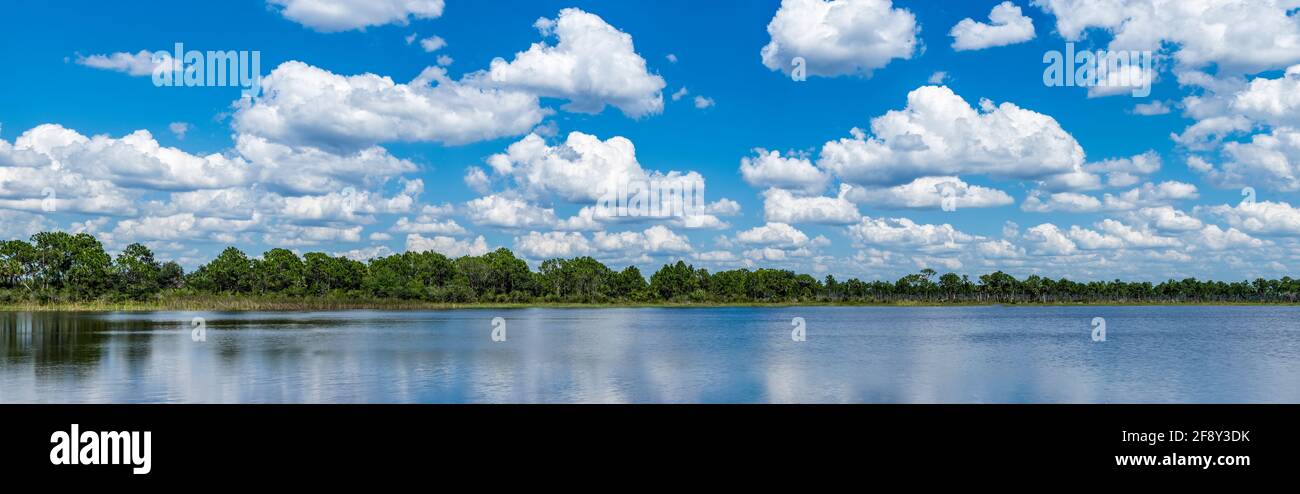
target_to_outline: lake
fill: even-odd
[[[87,313],[0,313],[0,403],[700,403],[1230,403],[1300,402],[1300,307],[995,307],[924,308],[890,307],[503,309],[408,312],[215,313],[205,312]],[[1106,341],[1093,342],[1093,318],[1105,318]],[[792,339],[794,318],[802,318],[805,342]]]

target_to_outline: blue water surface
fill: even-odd
[[[934,307],[651,308],[305,312],[0,313],[0,402],[12,403],[823,403],[1300,403],[1300,307],[988,307]],[[1093,319],[1105,319],[1106,341],[1093,342]],[[793,319],[803,318],[806,341],[792,339]],[[202,322],[204,341],[195,341],[195,318]],[[493,341],[493,329],[503,326],[505,341]]]

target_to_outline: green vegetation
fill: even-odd
[[[1078,282],[1033,276],[1021,280],[1000,271],[971,280],[967,276],[925,269],[892,282],[824,279],[777,269],[733,270],[710,273],[681,261],[665,265],[646,279],[634,265],[617,272],[590,257],[546,260],[536,272],[507,249],[453,259],[434,252],[409,252],[362,262],[315,252],[300,256],[286,249],[272,249],[256,259],[231,246],[210,262],[187,275],[176,262],[160,263],[144,245],[132,244],[112,259],[97,239],[85,233],[43,232],[32,236],[30,241],[0,241],[0,307],[23,308],[275,310],[317,310],[359,308],[397,309],[465,306],[763,304],[856,304],[927,305],[1007,303],[1034,304],[1295,303],[1300,295],[1300,281],[1289,278],[1224,283],[1191,279],[1158,283],[1111,281]]]

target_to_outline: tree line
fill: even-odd
[[[1030,275],[1023,280],[999,271],[971,279],[967,276],[924,269],[894,281],[824,278],[777,269],[739,269],[713,272],[679,261],[665,265],[647,279],[635,265],[617,271],[590,257],[546,260],[535,271],[505,247],[479,256],[448,257],[435,252],[409,252],[376,258],[366,262],[314,252],[301,256],[289,250],[276,247],[255,258],[232,246],[189,274],[176,262],[159,262],[149,248],[136,242],[112,258],[97,238],[87,233],[41,232],[29,239],[0,242],[0,302],[146,301],[163,296],[209,294],[251,296],[365,298],[413,300],[443,303],[528,303],[532,302],[611,303],[623,302],[760,303],[1164,303],[1243,302],[1294,303],[1300,295],[1300,280],[1288,278],[1233,282],[1203,281],[1191,278],[1161,282],[1075,281]]]

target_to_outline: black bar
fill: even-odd
[[[5,436],[2,464],[16,472],[66,480],[72,478],[138,483],[210,477],[219,471],[222,479],[320,475],[364,478],[426,478],[434,472],[466,479],[489,479],[504,475],[555,475],[575,469],[638,475],[661,471],[663,475],[717,474],[722,460],[765,475],[799,475],[799,471],[846,475],[866,467],[884,477],[944,473],[1008,474],[1026,472],[1077,475],[1153,476],[1180,479],[1288,474],[1296,464],[1295,405],[947,405],[757,406],[283,405],[13,405],[0,407],[10,430]],[[53,465],[50,460],[52,433],[69,430],[76,423],[81,431],[151,431],[150,473],[136,476],[129,465]],[[1249,465],[1175,466],[1117,466],[1116,455],[1154,455],[1161,458],[1171,454],[1249,457]],[[1123,442],[1124,431],[1141,433],[1184,432],[1184,441]],[[1235,441],[1193,441],[1198,431],[1238,432],[1218,437]]]

